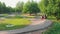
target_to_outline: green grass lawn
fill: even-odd
[[[1,20],[0,21],[0,30],[9,30],[22,28],[29,25],[30,23],[31,22],[27,19],[20,18],[16,18],[10,19],[12,18],[8,19],[9,18]],[[6,27],[6,25],[11,25],[10,24],[15,26],[10,27]]]
[[[60,21],[57,21],[55,18],[51,19],[53,18],[48,18],[53,21],[53,24],[51,28],[47,29],[48,30],[42,33],[44,34],[60,34]]]

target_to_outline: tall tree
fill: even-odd
[[[41,11],[40,10],[38,7],[38,4],[32,0],[31,2],[29,1],[25,4],[23,9],[24,11],[25,12],[31,14],[29,15],[33,14],[37,15],[37,13]]]
[[[40,5],[40,7],[41,11],[48,15],[52,15],[58,18],[60,17],[60,9],[59,11],[60,7],[60,0],[41,0]]]
[[[0,13],[2,13],[2,3],[0,1]]]
[[[6,7],[5,3],[0,2],[0,14],[9,13],[15,12],[15,9],[11,7]]]
[[[17,12],[19,12],[17,13],[22,12],[23,8],[24,2],[18,2],[16,5],[16,9],[15,7],[16,11]]]
[[[6,7],[5,3],[2,3],[2,5],[3,11],[1,12],[6,13]]]

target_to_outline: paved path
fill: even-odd
[[[28,26],[24,28],[20,29],[13,30],[5,31],[0,31],[0,34],[9,34],[20,33],[31,31],[38,30],[39,29],[43,29],[51,25],[53,23],[49,20],[47,20],[43,19],[45,20],[37,19],[30,19],[32,23]]]

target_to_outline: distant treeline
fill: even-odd
[[[60,0],[42,0],[38,3],[32,0],[25,3],[23,2],[19,2],[17,3],[15,8],[10,7],[6,7],[5,3],[1,3],[0,1],[0,14],[5,13],[29,13],[30,15],[33,14],[37,15],[37,13],[42,13],[47,15],[48,16],[54,16],[58,19],[60,19]]]
[[[11,6],[6,7],[5,3],[1,3],[0,1],[0,14],[9,13],[7,14],[14,13],[29,13],[30,15],[33,14],[38,15],[36,14],[40,12],[39,6],[38,8],[38,3],[33,1],[33,0],[31,2],[29,1],[25,3],[23,2],[19,2],[17,3],[15,8],[9,7]]]

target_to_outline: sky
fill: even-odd
[[[0,2],[3,2],[7,5],[5,6],[15,7],[18,1],[19,3],[19,1],[22,2],[22,1],[26,3],[28,0],[0,0]],[[41,0],[35,0],[33,1],[39,2]]]

